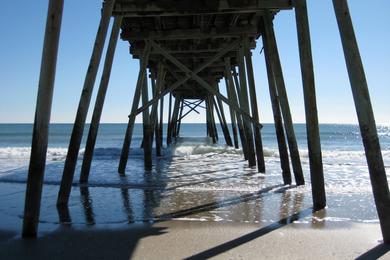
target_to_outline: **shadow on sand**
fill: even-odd
[[[365,253],[355,259],[359,260],[363,260],[378,259],[383,256],[388,252],[390,251],[390,245],[383,244],[379,244]]]

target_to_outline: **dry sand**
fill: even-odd
[[[102,227],[84,228],[79,229],[63,226],[54,231],[43,234],[37,239],[22,240],[13,233],[2,232],[0,236],[0,245],[1,259],[187,259],[205,259],[209,258],[220,259],[353,259],[359,257],[363,259],[390,259],[390,247],[379,244],[381,236],[378,224],[347,223],[318,223],[290,224],[276,223],[266,226],[260,227],[254,224],[187,221],[175,221],[162,222],[151,225],[130,225],[113,228]]]

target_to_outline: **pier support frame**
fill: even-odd
[[[304,185],[305,183],[301,164],[300,157],[294,130],[293,125],[287,94],[285,87],[282,70],[279,57],[276,40],[273,27],[272,18],[268,12],[263,19],[264,23],[264,35],[263,35],[265,43],[265,55],[269,55],[268,59],[270,60],[275,79],[276,86],[280,102],[280,105],[283,117],[287,138],[294,174],[295,180],[297,185]]]
[[[22,236],[25,237],[36,237],[37,233],[39,219],[42,190],[44,174],[46,162],[46,157],[48,142],[49,127],[54,86],[61,24],[62,20],[63,6],[63,0],[49,0],[42,57],[35,115],[29,167],[26,192]]]
[[[146,170],[151,170],[152,166],[152,135],[153,129],[151,121],[153,120],[150,115],[149,110],[149,108],[145,110],[144,109],[142,117],[143,121],[143,139],[144,161],[144,165]],[[142,96],[142,104],[146,104],[149,98],[148,95],[148,84],[146,78],[147,78],[146,71],[145,72],[145,80],[143,81]]]
[[[115,19],[110,38],[105,60],[104,67],[94,109],[88,135],[80,176],[80,183],[84,183],[88,181],[96,140],[102,112],[106,94],[109,82],[113,60],[119,34],[120,27],[122,22],[122,17],[118,15]]]
[[[231,103],[226,97],[221,94],[208,83],[204,79],[197,75],[198,73],[210,65],[216,60],[222,57],[225,53],[238,45],[240,41],[235,41],[223,49],[214,56],[205,62],[196,69],[195,70],[191,70],[161,47],[161,46],[152,40],[150,42],[155,51],[163,55],[164,57],[175,65],[184,72],[186,73],[186,76],[179,80],[174,84],[159,95],[151,100],[145,105],[138,109],[137,110],[136,114],[140,113],[148,107],[154,103],[158,102],[158,99],[183,84],[190,79],[192,79],[199,83],[200,87],[201,86],[214,95],[215,95],[225,103],[235,110],[239,113],[245,116],[248,121],[259,124],[261,128],[263,126],[255,120],[247,112]]]
[[[265,62],[266,66],[268,80],[269,86],[269,90],[272,108],[274,121],[275,130],[278,144],[278,147],[283,179],[285,185],[289,185],[292,183],[290,167],[288,151],[284,130],[282,117],[280,109],[279,97],[278,97],[276,88],[275,79],[270,59],[269,55],[267,55],[268,51],[267,46],[264,35],[263,35],[262,39],[263,41]]]
[[[225,73],[227,74],[229,83],[229,87],[231,96],[231,102],[237,106],[239,106],[239,103],[237,95],[240,92],[239,89],[238,81],[234,81],[233,79],[231,63],[229,58],[225,58]],[[244,157],[247,161],[248,156],[248,152],[246,138],[244,131],[243,125],[242,118],[241,114],[240,114],[235,111],[234,111],[236,116],[238,129],[239,131],[240,139],[244,155]]]
[[[353,27],[348,5],[346,0],[333,0],[334,8],[337,20],[344,52],[345,59],[350,81],[353,96],[366,156],[370,177],[375,202],[380,222],[383,238],[385,243],[390,244],[390,193],[379,142],[376,125],[370,98],[368,87],[362,62]]]
[[[252,54],[248,47],[248,37],[244,41],[244,52],[246,64],[248,80],[249,93],[251,106],[252,115],[255,120],[259,123],[259,116],[256,93],[255,82],[253,73]],[[255,141],[256,154],[258,171],[264,174],[265,170],[265,167],[263,147],[261,134],[259,124],[253,124],[253,128]]]
[[[306,126],[310,167],[311,185],[312,189],[313,205],[314,210],[319,210],[325,208],[326,204],[326,198],[321,149],[320,134],[318,122],[315,85],[310,35],[308,16],[307,11],[306,0],[296,1],[295,12],[298,38],[302,78],[304,97],[306,121]]]
[[[172,115],[172,93],[170,93],[169,96],[169,100],[168,109],[167,113],[168,113],[167,132],[167,136],[166,141],[168,147],[171,143],[172,133],[171,133]]]
[[[238,94],[240,102],[240,105],[244,111],[248,114],[250,114],[249,106],[248,93],[246,74],[245,64],[244,57],[244,48],[245,47],[241,46],[238,52],[237,58],[238,62],[239,73],[240,91]],[[243,122],[244,130],[246,138],[248,155],[248,163],[249,167],[256,166],[256,161],[254,144],[253,139],[253,133],[251,124],[246,116],[242,116]],[[257,122],[259,120],[253,119]],[[244,41],[241,43],[244,44]]]
[[[236,117],[234,112],[232,108],[231,110],[229,107],[229,111],[231,120],[232,136],[233,135],[234,146],[237,150],[239,147],[238,139],[237,126]],[[230,85],[228,77],[228,72],[225,66],[225,74],[224,72],[225,83],[227,95],[231,103],[232,101],[232,95],[230,89]]]
[[[142,56],[140,60],[140,68],[136,85],[136,90],[135,88],[132,106],[126,131],[124,141],[122,148],[121,156],[118,171],[120,174],[124,174],[126,168],[131,142],[134,126],[136,116],[135,112],[139,104],[142,88],[144,83],[147,79],[145,77],[146,73],[146,69],[150,53],[150,46],[147,42]]]
[[[101,58],[112,11],[114,6],[115,0],[107,0],[103,6],[102,16],[100,21],[99,28],[97,33],[93,50],[86,76],[82,92],[79,103],[75,121],[73,128],[69,145],[62,178],[59,194],[58,193],[57,205],[63,204],[67,204],[69,198],[78,156],[85,125],[85,123],[92,94]]]

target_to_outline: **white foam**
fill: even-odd
[[[29,147],[4,147],[0,148],[0,159],[29,159],[30,157],[31,152],[31,148]],[[47,153],[47,159],[50,160],[60,160],[65,158],[67,153],[67,148],[62,148],[59,147],[55,148],[48,148]],[[84,151],[85,150],[81,149],[80,153],[83,153]]]

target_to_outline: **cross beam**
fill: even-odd
[[[159,101],[159,99],[163,97],[167,94],[171,92],[192,78],[193,74],[199,73],[201,71],[212,64],[217,60],[224,56],[224,55],[232,49],[238,46],[240,42],[239,38],[233,42],[229,45],[223,49],[212,58],[207,61],[206,61],[196,69],[190,74],[188,74],[180,80],[179,80],[168,88],[167,88],[158,95],[141,107],[139,108],[134,112],[129,115],[129,117],[134,117],[146,109],[151,105]],[[152,41],[147,41],[150,42]]]
[[[242,109],[228,100],[226,97],[221,94],[207,82],[192,71],[186,66],[179,61],[177,59],[167,52],[160,46],[152,40],[151,39],[150,43],[153,47],[155,50],[160,51],[163,56],[185,72],[188,75],[196,81],[203,87],[207,90],[212,94],[216,96],[236,111],[241,114],[245,116],[252,122],[255,124],[257,124],[261,127],[263,126],[255,119]]]

